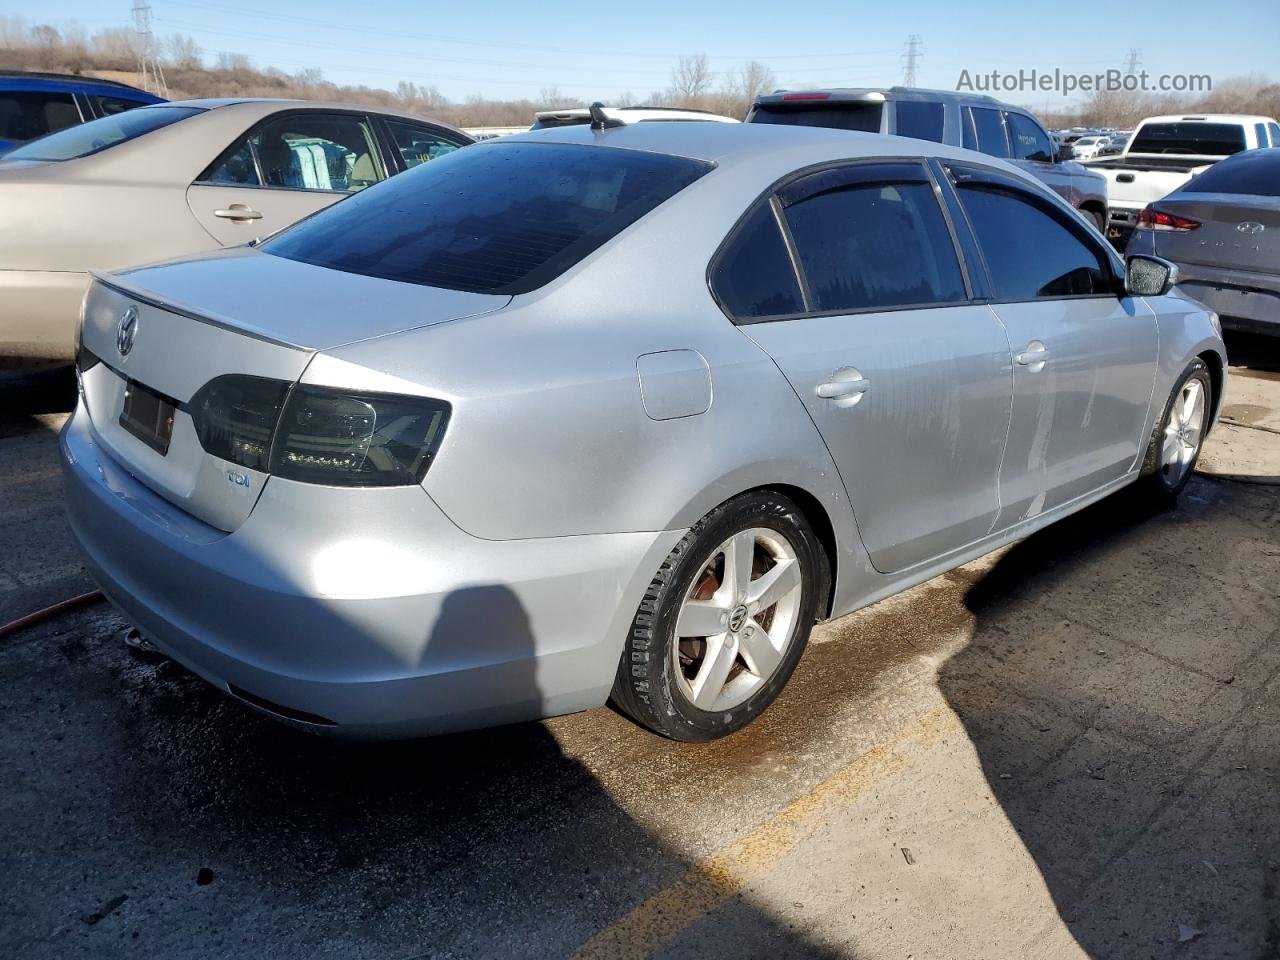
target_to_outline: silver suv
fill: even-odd
[[[1061,152],[1040,123],[1028,111],[984,95],[901,87],[884,88],[838,88],[797,91],[780,91],[756,97],[745,122],[817,126],[903,136],[959,146],[1009,160],[1047,184],[1103,232],[1107,221],[1106,178],[1072,161],[1069,148]]]

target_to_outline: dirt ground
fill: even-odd
[[[1224,418],[1178,508],[1166,513],[1127,493],[898,597],[821,627],[784,695],[751,729],[714,745],[676,745],[651,736],[606,709],[545,722],[407,744],[347,745],[299,734],[249,712],[167,662],[139,660],[117,640],[123,621],[101,605],[0,640],[0,956],[33,957],[472,957],[1243,958],[1280,958],[1280,377],[1280,346],[1236,337]],[[0,622],[91,588],[63,521],[54,449],[66,384],[11,391],[0,410]]]

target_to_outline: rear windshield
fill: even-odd
[[[781,102],[758,103],[748,122],[822,127],[867,132],[880,132],[883,103],[850,101],[822,102]]]
[[[1128,149],[1128,153],[1163,154],[1184,154],[1218,156],[1230,155],[1245,149],[1245,134],[1243,125],[1199,122],[1192,121],[1146,124],[1138,131]]]
[[[156,106],[141,108],[95,120],[43,137],[6,154],[4,160],[32,160],[59,161],[75,159],[102,151],[182,120],[202,111],[198,108],[171,106]]]
[[[1280,148],[1252,151],[1215,164],[1182,187],[1181,193],[1204,193],[1231,194],[1266,197],[1280,197]]]
[[[709,163],[647,152],[594,146],[523,142],[486,144],[456,151],[369,189],[306,220],[262,245],[261,249],[277,256],[355,274],[471,292],[512,294],[528,292],[552,280],[712,168]]]

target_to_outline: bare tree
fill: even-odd
[[[562,94],[557,86],[553,85],[542,88],[539,93],[538,101],[540,106],[544,109],[552,109],[564,106],[568,98]]]
[[[219,70],[230,72],[240,72],[252,70],[250,58],[246,54],[231,52],[218,52],[216,63]]]
[[[710,91],[713,77],[707,55],[704,53],[690,56],[681,56],[673,69],[671,77],[671,94],[677,105],[686,106],[697,106],[703,97]]]
[[[192,38],[182,34],[174,33],[165,42],[165,58],[169,64],[176,68],[186,70],[193,70],[200,69],[202,65],[202,52],[200,47]]]

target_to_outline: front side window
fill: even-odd
[[[63,93],[16,91],[0,92],[0,139],[21,142],[29,141],[80,123],[81,117],[71,94]]]
[[[966,297],[961,271],[948,228],[929,182],[862,182],[828,189],[787,205],[785,213],[815,312],[870,310],[954,302]]]
[[[1048,205],[1029,195],[979,181],[961,181],[957,186],[959,196],[985,258],[997,298],[1003,300],[1026,300],[1111,293],[1110,270],[1104,257],[1048,209]]]
[[[625,149],[567,144],[496,141],[453,152],[391,179],[386,185],[333,206],[287,230],[261,246],[267,253],[350,273],[464,291],[501,294],[525,293],[551,281],[639,219],[711,170],[712,164],[685,158]]]
[[[989,108],[969,107],[976,133],[976,150],[989,155],[1004,158],[1010,157],[1008,141],[1001,111]]]
[[[771,205],[763,204],[758,206],[741,226],[717,261],[712,280],[712,288],[725,311],[736,320],[749,320],[800,313],[805,309],[797,278]]]
[[[1054,151],[1047,136],[1040,126],[1028,117],[1018,113],[1010,112],[1006,114],[1013,159],[1048,163],[1053,161]]]
[[[231,183],[283,188],[335,192],[355,192],[386,178],[383,167],[368,120],[364,117],[335,114],[297,113],[271,119],[260,125],[247,137],[232,146],[201,180],[212,183]]]
[[[897,135],[937,142],[943,142],[944,107],[941,103],[921,101],[898,101],[895,106]]]
[[[448,139],[435,129],[414,123],[387,118],[386,122],[397,150],[403,159],[406,169],[412,168],[430,160],[439,158],[458,149],[462,144],[452,139]]]
[[[61,161],[75,159],[94,154],[179,122],[204,111],[199,108],[163,105],[143,108],[81,124],[51,135],[6,154],[5,160],[28,160]]]

